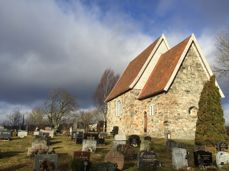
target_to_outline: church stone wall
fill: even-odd
[[[156,96],[142,100],[138,100],[137,98],[140,92],[140,90],[135,89],[131,90],[116,98],[108,102],[107,125],[107,129],[109,133],[112,129],[114,125],[119,127],[119,132],[128,135],[133,134],[144,135],[144,113],[148,114],[147,115],[147,135],[160,138],[165,137],[165,133],[168,131],[171,132],[171,139],[195,139],[195,133],[197,117],[198,104],[201,92],[204,84],[208,79],[207,75],[203,67],[198,54],[194,45],[192,45],[186,55],[187,55],[180,68],[171,87],[170,87],[168,92],[160,94]],[[122,104],[122,113],[119,117],[115,115],[115,104],[116,100],[120,100]],[[154,106],[154,114],[150,117],[149,106],[153,104]]]

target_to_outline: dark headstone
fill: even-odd
[[[82,132],[77,132],[79,133],[75,133],[75,142],[78,144],[82,144],[84,137],[84,133]]]
[[[141,142],[140,137],[137,135],[130,135],[128,139],[129,144],[134,147],[139,147]]]
[[[158,159],[157,158],[157,154],[152,151],[142,151],[139,153],[138,162],[138,166],[141,171],[154,171],[161,165]]]
[[[73,156],[75,159],[88,160],[90,161],[90,152],[82,151],[74,151],[73,154]]]
[[[194,154],[194,162],[195,166],[199,167],[200,166],[208,166],[212,165],[212,153],[210,152],[199,150],[201,151],[195,151]]]
[[[7,130],[3,130],[1,131],[0,132],[0,139],[7,140],[11,140],[12,136],[11,133],[12,132]]]
[[[108,162],[104,163],[101,163],[96,165],[96,171],[116,171],[117,167],[117,164],[112,163]]]
[[[118,126],[114,126],[111,132],[111,133],[113,136],[114,137],[117,133],[118,135],[119,129],[119,127]]]
[[[34,163],[34,170],[37,171],[57,171],[58,169],[58,158],[57,154],[37,154],[36,156],[35,154]]]
[[[219,151],[223,151],[228,149],[228,144],[225,142],[221,142],[223,141],[219,142],[216,144],[216,150]]]

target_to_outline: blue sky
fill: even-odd
[[[149,1],[135,0],[99,0],[95,1],[83,0],[79,1],[73,0],[20,0],[16,1],[10,0],[2,0],[0,4],[0,77],[1,82],[0,95],[0,118],[4,118],[8,114],[16,109],[28,112],[34,107],[43,103],[49,91],[54,88],[64,88],[71,92],[76,98],[81,108],[93,108],[92,97],[101,75],[106,68],[113,68],[117,73],[121,73],[131,59],[132,59],[157,37],[164,33],[168,40],[170,45],[172,46],[184,39],[192,33],[196,35],[198,41],[210,65],[213,66],[216,60],[215,49],[215,44],[216,36],[223,31],[228,30],[229,24],[229,1],[225,0],[195,0],[191,1],[165,0]],[[229,111],[228,88],[229,80],[222,77],[219,81],[222,88],[227,97],[223,101],[226,119],[229,123]]]

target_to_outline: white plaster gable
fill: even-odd
[[[137,89],[143,89],[143,88],[147,81],[149,77],[161,55],[170,49],[167,41],[163,33],[159,40],[156,46],[149,56],[147,60],[136,78],[132,84],[131,83],[130,88]]]

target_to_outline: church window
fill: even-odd
[[[155,114],[155,105],[153,104],[152,103],[149,107],[149,115],[152,116]]]
[[[116,102],[116,106],[115,110],[116,116],[120,116],[122,112],[122,105],[120,100],[117,100]]]

